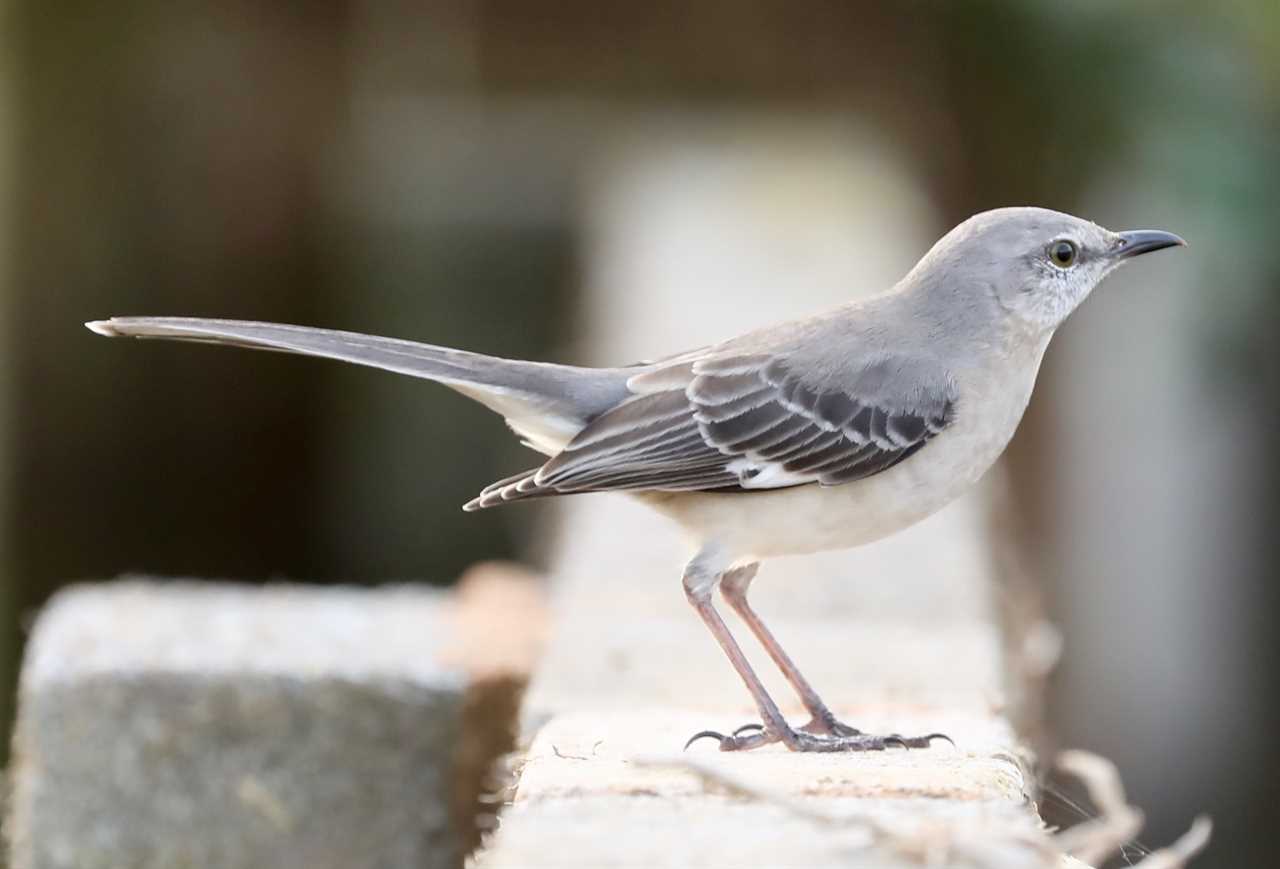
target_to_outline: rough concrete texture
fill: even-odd
[[[13,770],[14,790],[8,829],[15,869],[89,869],[125,867],[272,867],[417,869],[458,865],[462,838],[454,830],[457,793],[453,767],[469,683],[457,652],[455,609],[442,593],[409,587],[379,589],[278,587],[258,588],[176,582],[129,581],[67,589],[53,599],[34,627],[22,674]]]

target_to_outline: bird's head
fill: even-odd
[[[919,276],[941,289],[943,273],[959,279],[956,290],[991,295],[999,307],[1021,324],[1036,331],[1056,329],[1112,270],[1135,256],[1173,246],[1186,245],[1180,237],[1161,230],[1110,231],[1090,222],[1070,215],[1041,208],[1019,207],[985,211],[963,222],[940,240],[921,263],[931,274]]]

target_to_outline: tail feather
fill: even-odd
[[[626,370],[587,368],[505,359],[438,346],[348,332],[262,322],[174,317],[121,317],[86,323],[87,327],[100,335],[197,341],[323,357],[378,368],[440,382],[476,400],[505,417],[511,427],[533,447],[549,455],[559,451],[588,421],[628,397]]]
[[[534,468],[497,481],[485,487],[478,496],[465,504],[462,509],[467,512],[473,512],[518,499],[552,496],[560,493],[550,489],[539,490],[534,480],[538,469]]]

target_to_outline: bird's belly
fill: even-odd
[[[683,526],[699,546],[711,544],[722,548],[735,562],[853,547],[882,539],[931,515],[970,488],[993,465],[1013,435],[1031,392],[1033,373],[1028,381],[1004,392],[984,407],[984,412],[958,418],[950,427],[905,461],[874,476],[839,486],[802,485],[790,488],[755,492],[639,493],[639,497]]]

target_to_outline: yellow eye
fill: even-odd
[[[1077,254],[1077,248],[1071,241],[1060,240],[1050,244],[1048,252],[1051,262],[1058,267],[1065,269],[1074,264]]]

